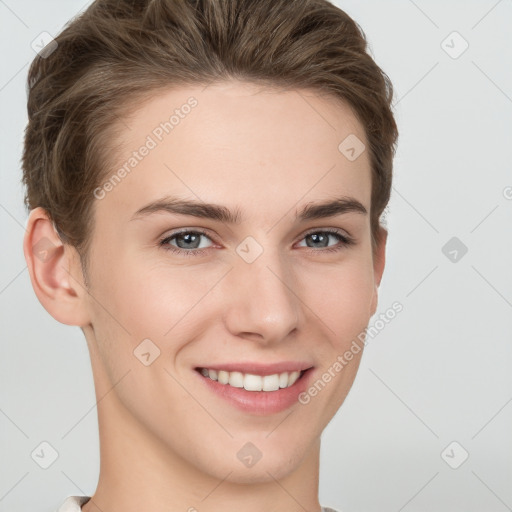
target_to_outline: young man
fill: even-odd
[[[89,349],[97,398],[101,463],[98,486],[93,496],[68,496],[59,511],[111,512],[230,511],[328,511],[318,501],[320,435],[342,404],[354,381],[362,354],[365,329],[377,306],[379,285],[384,268],[386,232],[378,220],[389,199],[397,130],[390,107],[393,90],[388,79],[367,53],[363,33],[345,13],[324,0],[158,0],[137,2],[98,0],[58,36],[52,51],[34,60],[29,75],[29,117],[23,159],[29,218],[23,247],[32,283],[41,305],[60,323],[82,327]]]

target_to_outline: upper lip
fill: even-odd
[[[283,361],[281,362],[272,363],[244,362],[213,364],[208,364],[203,366],[199,366],[195,369],[205,368],[219,371],[222,370],[229,372],[233,372],[237,371],[242,373],[246,373],[263,376],[277,374],[285,372],[301,371],[306,370],[312,367],[312,365],[306,362],[294,361]]]

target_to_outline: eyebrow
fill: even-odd
[[[168,196],[149,203],[135,212],[130,220],[140,219],[156,213],[168,213],[182,215],[187,215],[219,221],[228,224],[240,224],[242,217],[240,210],[238,208],[233,211],[222,205],[201,202],[193,200],[187,200],[176,197],[170,197]],[[341,197],[318,203],[308,203],[299,211],[295,210],[295,216],[298,221],[302,221],[326,218],[353,212],[365,215],[367,214],[367,210],[363,204],[354,198],[350,197]]]

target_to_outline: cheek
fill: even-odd
[[[347,337],[357,336],[361,330],[365,328],[371,316],[371,306],[374,295],[374,281],[371,261],[364,258],[354,257],[336,267],[316,273],[313,279],[304,280],[304,290],[303,294],[306,304],[310,304],[315,313],[330,329],[330,338],[340,343],[348,342]]]
[[[199,271],[193,272],[185,268],[165,266],[150,266],[127,261],[117,263],[114,269],[103,277],[98,293],[118,324],[126,328],[134,339],[149,337],[161,338],[176,326],[186,322],[188,314],[221,276],[222,272],[211,271],[207,273]]]

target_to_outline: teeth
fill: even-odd
[[[246,390],[251,391],[260,391],[262,390],[263,382],[263,378],[259,376],[250,374],[246,374],[243,378],[243,386]]]
[[[264,376],[262,380],[262,390],[265,391],[274,391],[279,389],[279,375],[277,374],[273,374],[275,375]]]
[[[237,371],[229,372],[221,370],[219,371],[211,369],[202,368],[200,373],[204,376],[217,381],[221,384],[228,384],[234,387],[243,388],[248,391],[275,391],[281,388],[286,388],[292,386],[301,375],[301,371],[286,372],[266,376],[262,376],[251,374],[245,374]]]
[[[242,388],[244,385],[244,377],[242,373],[238,372],[234,371],[236,372],[230,372],[229,375],[229,385],[235,387]]]
[[[228,384],[229,380],[229,372],[223,371],[219,371],[218,374],[218,382],[222,384]],[[215,380],[212,373],[211,375],[210,373],[212,380]],[[204,376],[208,376],[209,370],[206,369],[206,371],[207,375]]]

